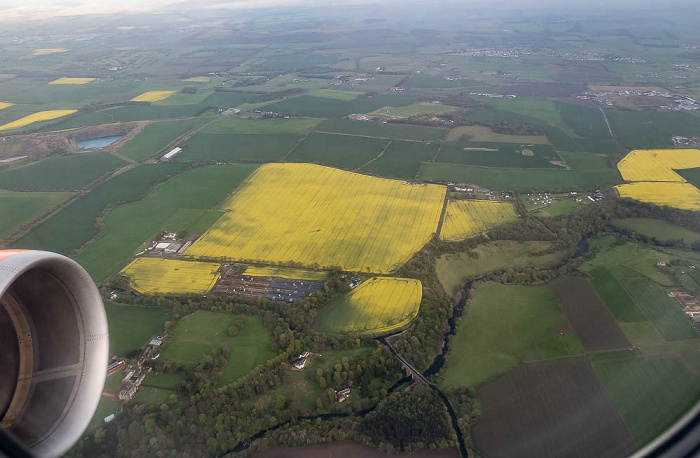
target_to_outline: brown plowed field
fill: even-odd
[[[531,457],[535,458],[558,457],[564,458],[613,457],[627,456],[637,448],[620,415],[599,381],[587,357],[577,356],[524,364],[480,386],[477,391],[484,408],[480,421],[472,428],[472,437],[477,450],[484,456],[491,458]]]
[[[551,287],[559,303],[580,339],[586,351],[593,351],[623,349],[628,349],[631,345],[608,309],[587,280],[581,277],[569,277],[553,283]]]

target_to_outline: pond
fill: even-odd
[[[104,148],[114,143],[123,137],[123,135],[116,135],[114,136],[108,136],[93,138],[91,139],[79,140],[75,141],[79,149],[99,149]]]

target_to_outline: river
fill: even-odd
[[[443,337],[443,344],[441,352],[436,356],[427,370],[423,372],[425,378],[438,373],[444,364],[446,355],[449,349],[450,336],[455,334],[457,321],[462,315],[472,286],[483,278],[471,281],[464,286],[462,297],[458,303],[453,307],[452,315],[448,320],[448,328]],[[278,424],[270,428],[260,431],[255,435],[240,443],[233,449],[224,453],[224,455],[246,451],[254,441],[263,437],[268,433],[288,425],[294,420],[312,420],[316,419],[329,420],[336,418],[353,416],[364,417],[376,408],[376,406],[360,412],[332,414],[323,414],[305,417],[301,417]],[[464,458],[468,456],[464,441],[462,432],[458,424],[458,418],[445,394],[431,383],[431,388],[433,388],[442,400],[446,407],[450,416],[453,428],[458,436],[459,450],[460,455]],[[312,447],[289,449],[276,448],[255,456],[270,457],[297,457],[306,456],[303,451]],[[343,447],[347,447],[347,443],[339,443],[338,449],[334,449],[334,444],[327,444],[323,446],[330,453],[322,456],[331,456],[340,452]],[[410,381],[411,377],[406,377],[396,382],[387,392],[387,396],[405,383]],[[445,451],[445,454],[430,454],[431,457],[456,456],[449,451]],[[382,456],[393,456],[378,452]]]

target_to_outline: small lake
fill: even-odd
[[[97,149],[104,148],[123,138],[123,135],[117,135],[115,136],[106,136],[83,140],[77,140],[76,143],[79,149]]]

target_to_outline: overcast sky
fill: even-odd
[[[399,0],[0,0],[0,18],[20,18],[43,17],[86,14],[105,14],[129,11],[151,11],[165,8],[180,9],[207,8],[256,8],[280,5],[344,5],[356,3],[387,3]],[[638,9],[651,6],[659,6],[661,2],[654,0],[584,0],[573,1],[568,0],[403,0],[402,4],[417,2],[423,4],[432,2],[438,7],[448,7],[449,3],[467,4],[509,9],[537,8],[596,9],[602,7],[624,8],[629,5]],[[687,5],[684,10],[689,13],[699,14],[700,8],[695,0],[666,0],[662,3],[667,6],[671,3]]]

